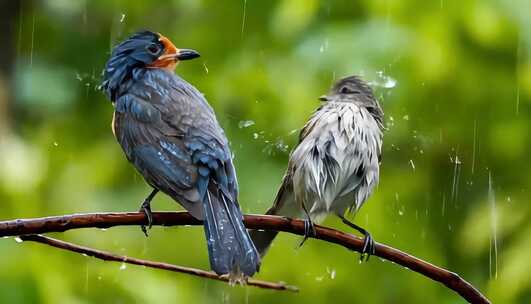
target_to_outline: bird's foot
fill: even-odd
[[[147,238],[148,236],[148,230],[152,229],[153,217],[150,205],[150,201],[149,201],[146,199],[142,204],[140,209],[139,211],[144,213],[147,219],[147,227],[143,224],[141,225],[141,229]]]
[[[364,241],[363,246],[360,252],[360,262],[365,262],[369,261],[370,256],[375,254],[375,243],[373,238],[370,233],[364,230]]]
[[[304,221],[304,237],[298,247],[301,248],[308,238],[317,236],[316,235],[316,230],[314,224],[311,219],[310,220],[309,218]]]
[[[366,230],[351,222],[341,215],[339,217],[342,219],[343,223],[352,228],[356,230],[360,233],[364,235],[364,240],[362,249],[360,251],[360,262],[366,262],[369,260],[370,256],[375,254],[375,242],[373,238],[370,233]]]

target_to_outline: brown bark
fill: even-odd
[[[146,224],[146,219],[143,213],[132,212],[128,213],[107,213],[79,214],[30,219],[24,219],[0,222],[0,236],[12,236],[53,232],[61,232],[72,229],[95,227],[100,228],[106,228],[117,226]],[[460,295],[464,299],[471,303],[490,303],[490,301],[473,286],[457,274],[444,269],[394,248],[376,242],[376,251],[374,255],[393,262],[443,284]],[[247,228],[281,231],[304,236],[304,221],[275,216],[257,215],[246,215],[244,221]],[[363,244],[363,240],[356,236],[333,229],[320,226],[316,226],[316,234],[314,238],[340,245],[350,250],[361,251]],[[182,225],[202,225],[202,222],[194,218],[186,212],[154,212],[153,217],[153,224],[165,226]]]
[[[220,276],[210,271],[206,271],[189,267],[180,266],[171,264],[146,260],[119,255],[112,253],[94,249],[55,239],[39,235],[24,235],[19,238],[24,241],[30,241],[48,245],[57,248],[82,254],[100,259],[106,261],[111,261],[125,263],[176,272],[183,273],[204,278],[226,282],[229,282],[229,276]],[[298,292],[298,288],[294,286],[288,285],[282,282],[276,283],[249,278],[246,280],[245,285],[253,286],[268,289]]]

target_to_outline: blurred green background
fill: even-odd
[[[147,28],[165,34],[179,47],[198,49],[202,57],[179,65],[176,71],[206,94],[231,142],[240,183],[242,209],[247,213],[262,213],[270,206],[300,128],[318,104],[317,98],[340,76],[360,74],[375,88],[387,118],[380,186],[354,220],[380,241],[459,273],[485,293],[495,303],[531,303],[531,218],[530,190],[531,8],[528,0],[482,1],[400,1],[396,0],[332,1],[302,0],[260,1],[71,1],[67,0],[27,1],[2,0],[0,10],[0,220],[85,212],[136,210],[150,190],[123,155],[110,130],[112,106],[97,89],[111,47],[138,29]],[[327,243],[311,240],[296,250],[300,238],[283,233],[264,260],[258,279],[285,281],[300,287],[300,294],[237,287],[178,274],[102,261],[32,243],[18,243],[12,238],[0,239],[0,303],[331,303],[463,303],[456,294],[433,281],[377,257],[359,265],[357,254]],[[208,265],[203,230],[198,227],[153,228],[148,239],[135,227],[117,227],[105,231],[94,229],[71,231],[54,236],[116,253],[206,269]],[[161,194],[153,203],[154,210],[178,210],[180,206]],[[323,224],[349,231],[332,217]]]

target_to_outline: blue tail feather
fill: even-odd
[[[260,264],[260,257],[243,223],[243,218],[238,205],[228,199],[222,191],[217,191],[214,194],[207,190],[204,201],[204,212],[205,216],[204,221],[205,233],[207,241],[211,268],[218,274],[226,274],[251,276],[259,270]]]

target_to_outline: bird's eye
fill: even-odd
[[[339,92],[342,94],[359,94],[361,93],[357,90],[353,90],[350,88],[346,86],[345,86],[341,88]]]
[[[146,49],[149,53],[153,55],[157,55],[160,51],[160,49],[158,45],[154,43],[152,43],[146,47]]]
[[[351,93],[351,90],[347,87],[345,86],[341,88],[340,91],[341,94],[347,94]]]

